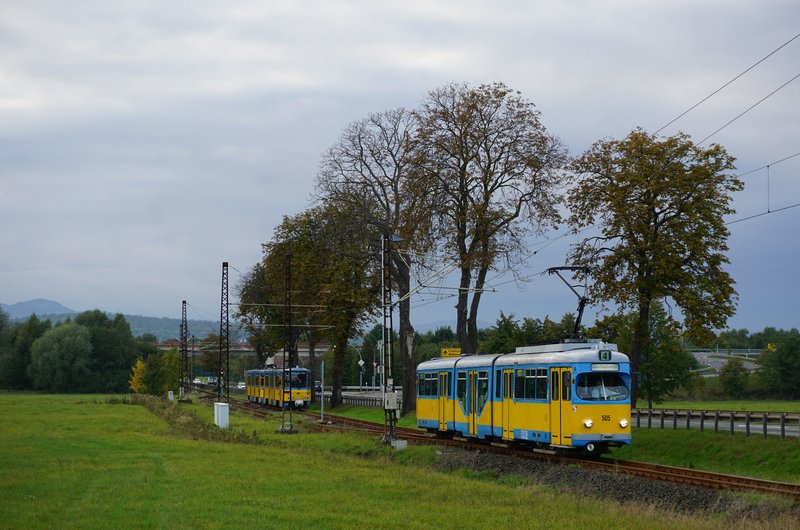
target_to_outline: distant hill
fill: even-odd
[[[44,315],[56,315],[65,314],[63,315],[77,314],[77,311],[71,309],[64,306],[58,302],[46,299],[35,299],[9,305],[0,303],[4,311],[8,314],[11,319],[26,319],[31,315],[35,313],[39,316]]]
[[[153,317],[137,315],[124,315],[129,324],[133,335],[137,337],[146,334],[151,334],[156,336],[160,342],[169,339],[178,339],[180,332],[180,319],[163,317]],[[195,320],[189,319],[187,322],[189,337],[193,336],[199,339],[205,338],[210,334],[219,334],[220,323],[206,320]],[[232,338],[238,330],[238,322],[231,322],[229,331]]]
[[[2,308],[9,316],[11,320],[16,321],[27,320],[34,312],[41,320],[50,320],[53,324],[62,322],[76,315],[80,312],[68,308],[55,301],[43,299],[38,299],[9,305],[1,304]],[[151,334],[157,337],[159,341],[179,338],[180,320],[176,318],[156,317],[137,315],[124,315],[130,326],[132,334],[137,337],[146,334]],[[219,334],[220,321],[198,320],[189,319],[187,323],[189,335],[200,339],[205,338],[210,334]],[[230,321],[230,340],[244,340],[243,334],[236,321]],[[107,313],[111,318],[117,313]]]

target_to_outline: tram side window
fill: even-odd
[[[488,378],[489,371],[480,371],[478,374],[477,404],[477,411],[481,411],[483,408],[488,398],[489,387]]]
[[[520,399],[525,397],[524,391],[525,377],[525,369],[516,369],[514,373],[515,374],[514,381],[514,397]]]
[[[562,400],[567,401],[571,400],[571,372],[564,372],[562,376]]]
[[[499,400],[502,396],[501,391],[502,393],[502,371],[500,370],[495,371],[496,375],[494,382],[495,384],[495,398]]]
[[[559,401],[559,379],[557,371],[553,371],[551,375],[552,375],[551,382],[551,398],[550,396],[551,401]]]
[[[438,374],[432,373],[426,374],[419,374],[418,381],[418,396],[438,396]]]
[[[526,399],[539,399],[543,400],[547,398],[547,371],[544,369],[525,369],[525,388],[524,393]]]
[[[457,398],[463,407],[466,407],[467,380],[467,372],[461,372],[457,374],[457,388],[456,390]]]

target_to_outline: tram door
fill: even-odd
[[[439,372],[439,396],[438,400],[439,416],[439,430],[447,430],[447,420],[446,416],[447,408],[446,406],[447,402],[447,372]]]
[[[510,415],[510,411],[512,404],[512,392],[513,370],[504,370],[502,378],[502,417],[503,439],[513,439],[513,429],[511,428]]]
[[[468,390],[467,395],[468,401],[467,414],[468,412],[469,434],[472,435],[477,435],[477,396],[478,392],[477,375],[477,371],[472,370],[468,372]]]
[[[569,427],[569,419],[571,411],[571,368],[552,367],[550,371],[551,434],[551,443],[554,445],[571,445],[571,433]]]

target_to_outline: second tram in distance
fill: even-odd
[[[247,400],[251,402],[281,407],[307,408],[311,402],[310,371],[305,368],[296,367],[289,369],[274,368],[247,370],[245,374],[246,378],[246,392]]]

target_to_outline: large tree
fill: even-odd
[[[332,207],[344,208],[353,213],[352,224],[367,224],[379,236],[385,234],[401,240],[399,245],[402,249],[414,251],[415,260],[419,260],[420,253],[428,249],[430,240],[430,187],[420,186],[415,176],[412,144],[415,128],[414,115],[403,109],[396,109],[371,115],[346,127],[336,144],[324,154],[317,182],[317,198]],[[396,248],[391,254],[391,277],[398,291],[400,349],[403,366],[403,415],[414,409],[415,378],[414,329],[411,322],[410,299],[412,257]]]
[[[91,335],[92,349],[90,367],[91,374],[88,389],[94,392],[125,392],[129,389],[128,382],[129,375],[139,353],[139,347],[131,332],[130,326],[124,316],[118,313],[112,319],[99,309],[81,313],[75,317],[75,323],[87,328]]]
[[[769,394],[779,398],[795,400],[800,398],[800,388],[797,383],[800,378],[800,334],[794,329],[787,333],[775,343],[770,343],[757,359],[761,368],[758,375],[764,387]]]
[[[633,373],[641,372],[643,352],[648,352],[650,312],[654,299],[669,298],[681,309],[688,337],[699,342],[709,341],[713,329],[720,329],[734,312],[736,297],[733,280],[725,270],[728,231],[722,217],[735,212],[731,206],[732,193],[743,188],[741,181],[730,172],[734,160],[721,146],[714,144],[706,149],[696,145],[683,133],[662,140],[637,128],[623,140],[598,141],[573,163],[577,181],[568,196],[571,224],[577,229],[594,225],[599,234],[587,237],[574,247],[570,257],[572,264],[591,267],[594,280],[592,291],[593,297],[635,310],[636,316],[630,354]]]
[[[742,399],[747,393],[747,385],[749,378],[749,372],[741,358],[731,356],[721,368],[719,372],[719,380],[723,388],[730,398],[735,399]]]
[[[260,273],[253,276],[248,288],[242,291],[249,300],[258,301],[265,305],[256,307],[255,311],[264,327],[260,337],[262,345],[273,353],[286,348],[293,361],[297,362],[296,345],[301,336],[308,343],[309,357],[309,368],[312,372],[312,380],[318,379],[318,368],[316,347],[325,324],[321,296],[325,290],[326,266],[331,249],[323,234],[323,229],[326,223],[321,209],[311,209],[292,216],[285,216],[281,224],[276,228],[272,240],[263,245],[264,258],[260,266]],[[290,297],[286,296],[287,278],[290,284]],[[291,304],[291,314],[285,314],[287,302]],[[291,328],[291,336],[285,336],[285,331]],[[284,323],[292,325],[284,328]]]
[[[254,265],[251,270],[246,273],[237,287],[240,301],[236,314],[248,335],[248,339],[255,351],[259,367],[264,367],[268,358],[272,356],[282,347],[280,338],[276,328],[272,326],[279,322],[280,305],[283,301],[278,298],[280,293],[269,283],[265,264],[261,262]]]
[[[6,354],[0,358],[0,376],[3,384],[16,389],[31,389],[31,379],[27,372],[31,359],[31,350],[33,342],[51,328],[51,322],[47,320],[42,321],[34,313],[24,322],[15,326],[8,327],[6,341],[8,341]],[[0,333],[0,342],[4,341]]]
[[[277,285],[284,278],[287,264],[291,262],[291,300],[296,309],[291,316],[294,329],[323,330],[334,346],[332,407],[341,401],[343,367],[349,339],[359,332],[376,306],[380,276],[376,268],[376,241],[370,239],[370,233],[365,225],[352,225],[352,211],[330,205],[322,205],[284,219],[270,242],[264,245],[264,262],[268,281]],[[289,337],[290,348],[295,337]],[[283,283],[279,292],[284,293]]]
[[[430,92],[417,113],[418,129],[415,141],[422,177],[436,191],[440,206],[435,213],[442,250],[457,264],[460,275],[458,296],[456,333],[464,354],[476,353],[478,339],[477,314],[490,269],[517,271],[526,253],[526,236],[540,232],[558,222],[559,192],[566,155],[561,143],[545,129],[533,104],[500,82],[473,88],[463,84],[450,84]]]
[[[48,331],[34,341],[31,351],[31,362],[28,369],[32,382],[33,388],[54,392],[85,392],[94,390],[91,386],[91,372],[90,368],[92,348],[91,337],[88,329],[74,322],[67,322]]]

